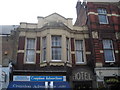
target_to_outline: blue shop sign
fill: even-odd
[[[13,81],[66,81],[66,76],[13,76]]]
[[[66,81],[66,76],[31,76],[30,79],[30,81]]]

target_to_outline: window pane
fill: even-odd
[[[81,51],[76,51],[76,62],[83,62],[83,56]]]
[[[69,55],[70,57],[69,53],[70,55],[69,50],[69,38],[67,38],[66,41],[66,51],[67,57],[67,61],[69,61]]]
[[[112,43],[112,40],[103,40],[103,47],[104,51],[105,61],[114,61],[114,51]]]
[[[42,40],[42,60],[45,61],[46,59],[46,45],[47,41],[46,43],[46,37],[43,37]]]
[[[101,8],[97,10],[98,12],[98,16],[100,24],[107,24],[108,22],[107,13],[106,9],[103,9]]]
[[[52,48],[52,60],[61,60],[61,48]]]
[[[69,39],[67,37],[66,42],[66,48],[69,48]]]
[[[113,49],[112,42],[112,40],[103,40],[103,48],[106,49]]]
[[[35,47],[35,39],[27,39],[27,49],[34,49]]]
[[[69,61],[70,53],[69,55],[69,50],[67,48],[67,61]]]
[[[114,61],[114,56],[112,55],[114,55],[112,50],[104,50],[105,61]]]
[[[43,48],[46,48],[46,37],[43,37],[42,44]]]
[[[76,40],[75,42],[76,46],[75,50],[76,48],[76,54],[75,52],[76,56],[76,62],[84,62],[83,55],[83,41],[81,40]]]
[[[76,50],[83,50],[82,43],[82,41],[80,40],[76,40]]]
[[[59,36],[52,36],[52,60],[61,60],[61,37]]]
[[[107,19],[106,15],[100,15],[98,16],[99,18],[99,22],[102,23],[107,23]]]
[[[35,52],[34,50],[27,50],[26,53],[26,61],[29,62],[34,62],[34,58]]]
[[[43,49],[43,61],[47,60],[46,59],[46,49]]]
[[[33,38],[27,38],[27,42],[26,53],[26,62],[34,62],[35,49],[35,39]]]
[[[98,9],[98,13],[101,14],[106,14],[106,12],[107,14],[106,9]]]
[[[61,37],[59,36],[52,36],[52,46],[61,46]]]

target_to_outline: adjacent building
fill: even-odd
[[[87,25],[89,31],[90,41],[92,41],[88,44],[91,45],[91,53],[92,59],[91,59],[94,63],[94,72],[96,75],[97,87],[111,87],[116,85],[116,83],[120,82],[119,79],[120,81],[120,8],[119,0],[115,1],[117,2],[111,0],[107,1],[108,2],[102,1],[98,2],[94,0],[94,2],[89,2],[89,0],[86,4],[85,2],[81,3],[79,0],[77,3],[77,7],[76,5],[77,11],[77,19],[75,23],[76,26],[82,26]]]
[[[19,26],[17,25],[1,25],[0,28],[0,88],[7,88],[7,87],[9,83],[10,76],[11,70],[10,68],[12,67],[11,62],[14,64],[15,64],[15,57],[14,57],[16,53],[15,50],[16,50],[14,41],[15,41],[14,33],[15,29]]]

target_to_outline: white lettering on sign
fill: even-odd
[[[86,72],[78,72],[73,75],[73,80],[80,80],[78,81],[85,80],[92,80],[91,75],[90,73]]]
[[[19,85],[15,84],[14,83],[13,88],[31,88],[31,86],[29,85]]]

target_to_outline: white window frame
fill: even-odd
[[[76,64],[85,64],[85,58],[84,53],[85,55],[84,50],[84,44],[83,46],[84,41],[82,40],[75,40],[75,56]],[[78,51],[82,51],[82,62],[78,62],[77,59],[77,58],[76,54],[77,56],[76,52]],[[81,50],[77,50],[76,43],[76,41],[81,41],[82,43],[82,49]]]
[[[52,35],[51,38],[51,55],[52,61],[53,61],[57,62],[62,61],[62,37],[61,35]],[[61,59],[53,59],[53,55],[52,57],[53,53],[52,52],[53,48],[60,48],[61,50],[61,54],[60,52],[61,56],[60,57]],[[60,46],[53,46],[52,43],[53,42],[52,39],[54,37],[60,37]]]
[[[106,49],[107,50],[111,50],[112,51],[113,61],[106,60],[105,55],[105,53],[104,54],[104,58],[105,62],[115,62],[115,55],[113,45],[113,41],[109,39],[104,39],[103,42],[103,47],[104,53]],[[111,48],[105,48],[104,43],[105,40],[109,40],[110,42]]]
[[[36,52],[35,54],[36,50],[36,39],[34,38],[28,38],[30,37],[26,38],[26,39],[25,52],[25,56],[24,60],[25,64],[35,64],[35,60],[36,54],[35,56]],[[34,43],[34,48],[29,50],[34,50],[34,58],[33,62],[30,62],[26,60],[27,58],[27,49],[28,51],[27,47],[28,43],[27,42],[28,39],[34,39],[35,40]]]
[[[98,11],[98,15],[99,23],[102,24],[108,24],[108,18],[106,9],[102,8],[98,8],[97,11]],[[105,18],[104,22],[101,22],[100,18],[101,16],[105,16]],[[101,12],[100,13],[100,11],[101,11]],[[105,23],[105,21],[106,21],[106,22]]]
[[[47,37],[45,36],[45,37],[42,37],[42,60],[43,62],[46,62],[46,57],[47,57]],[[44,57],[44,54],[46,54],[45,57]],[[43,39],[45,39],[45,41],[43,41]],[[44,53],[44,49],[46,53]],[[45,58],[45,59],[44,58]]]

